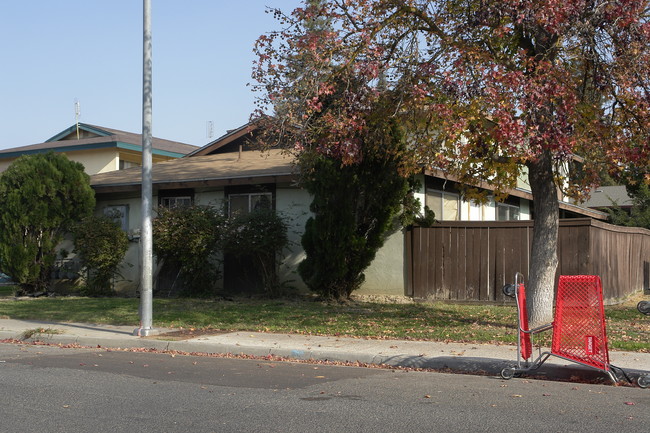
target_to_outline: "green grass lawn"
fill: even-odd
[[[313,301],[309,299],[289,300],[232,300],[181,299],[154,299],[153,306],[154,325],[160,327],[269,332],[343,336],[365,338],[431,340],[502,344],[515,344],[516,310],[513,306],[464,305],[441,303],[411,303],[401,304],[354,301],[342,304]],[[22,319],[132,325],[138,325],[139,299],[66,297],[16,300],[9,294],[0,299],[0,317]],[[623,305],[606,308],[609,348],[617,350],[650,352],[650,318],[637,313],[635,299]]]
[[[6,285],[0,284],[0,298],[11,296],[13,295],[14,291],[14,287],[10,285]]]

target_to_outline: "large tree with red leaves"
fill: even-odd
[[[354,164],[361,154],[349,138],[364,119],[356,114],[367,108],[363,101],[371,95],[389,92],[394,105],[391,113],[407,128],[420,164],[445,169],[470,185],[486,180],[502,191],[515,186],[518,177],[527,174],[534,198],[534,232],[528,289],[532,325],[550,321],[557,259],[558,192],[582,199],[606,169],[615,175],[624,175],[629,164],[635,168],[634,178],[650,181],[648,170],[650,115],[650,30],[648,0],[333,0],[311,1],[287,15],[275,10],[283,30],[261,36],[256,47],[259,58],[254,73],[261,91],[260,112],[275,110],[275,133],[290,131],[291,141],[298,149],[308,146],[341,158],[345,164]],[[366,94],[356,97],[352,92],[336,111],[323,112],[323,100],[350,77],[365,81]],[[568,174],[576,154],[582,157],[580,171]]]

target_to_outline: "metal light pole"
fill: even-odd
[[[142,206],[141,243],[140,314],[140,327],[134,330],[133,334],[139,336],[147,336],[152,334],[152,279],[153,265],[152,242],[152,103],[152,46],[151,23],[151,0],[143,0],[143,98],[142,121]]]

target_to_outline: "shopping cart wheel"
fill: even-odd
[[[515,377],[516,369],[513,367],[508,367],[501,370],[500,375],[503,379],[508,380],[514,377]]]
[[[639,312],[646,315],[650,315],[650,302],[648,301],[641,301],[637,304],[637,308]]]
[[[509,297],[515,297],[515,293],[516,289],[514,284],[507,284],[503,286],[502,290],[504,294],[505,295]]]
[[[650,376],[648,375],[642,375],[637,378],[637,385],[641,388],[647,388],[649,385],[650,387]]]

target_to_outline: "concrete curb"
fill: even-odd
[[[188,353],[227,354],[259,357],[274,356],[289,360],[345,362],[389,366],[393,367],[436,370],[452,373],[461,373],[499,376],[502,369],[516,365],[516,348],[512,346],[480,345],[417,341],[374,340],[313,336],[234,332],[185,340],[166,340],[133,336],[131,327],[115,327],[99,325],[73,324],[8,320],[3,318],[0,322],[0,339],[21,339],[23,332],[40,328],[60,330],[64,333],[37,333],[24,342],[40,342],[57,345],[74,345],[107,349],[152,349],[160,351],[175,351]],[[609,383],[607,375],[602,371],[552,357],[537,371],[530,373],[529,377],[571,381]],[[633,378],[649,373],[639,368],[650,368],[650,354],[641,353],[615,352],[617,362],[622,362],[626,373]]]

